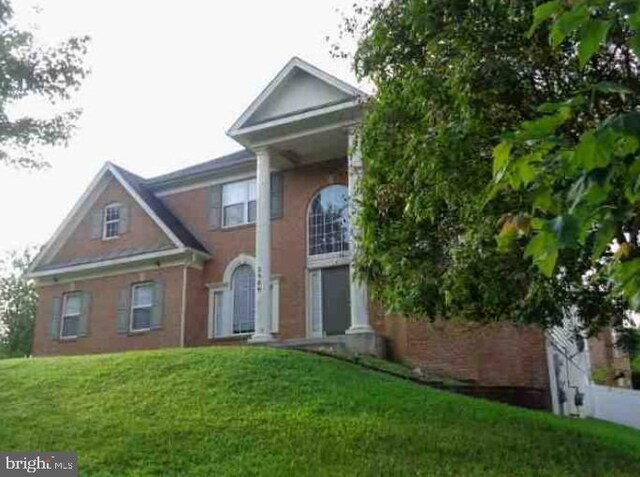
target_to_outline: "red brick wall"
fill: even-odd
[[[80,353],[112,351],[180,345],[180,326],[183,267],[175,267],[159,272],[148,272],[143,279],[138,273],[42,288],[34,349],[35,354]],[[389,337],[395,354],[415,366],[422,366],[439,374],[489,385],[548,387],[544,338],[541,330],[504,324],[478,325],[451,323],[431,324],[408,322],[402,319],[382,318],[382,311],[372,307],[373,323],[376,329]],[[337,183],[346,184],[346,159],[340,159],[287,170],[283,175],[283,218],[272,222],[272,273],[280,275],[280,339],[301,338],[306,337],[306,216],[309,203],[317,191],[328,185]],[[253,225],[213,231],[208,230],[208,187],[164,196],[163,200],[212,253],[213,258],[207,262],[203,270],[188,268],[185,334],[185,345],[191,346],[208,345],[208,283],[221,283],[226,266],[240,254],[255,255],[255,229]],[[120,336],[116,330],[118,294],[120,289],[133,281],[153,278],[156,273],[166,274],[165,325],[162,330],[138,336]],[[91,291],[94,295],[89,336],[73,342],[58,342],[47,338],[53,296],[72,289]],[[168,240],[139,207],[132,205],[131,222],[134,231],[120,239],[108,242],[90,240],[90,217],[84,220],[68,244],[60,253],[60,257],[76,257],[115,250],[121,246],[150,247],[162,240]],[[111,184],[95,206],[102,207],[111,201],[126,202],[131,200],[118,184]],[[220,344],[234,343],[238,340],[214,340]]]
[[[306,337],[305,280],[306,256],[306,209],[316,192],[325,186],[336,183],[346,184],[346,158],[291,169],[283,172],[283,217],[272,222],[272,273],[281,275],[280,288],[280,313],[279,336],[283,339]],[[165,203],[201,241],[212,253],[213,259],[208,262],[202,274],[202,283],[194,287],[203,291],[204,297],[191,297],[195,301],[209,303],[204,284],[221,282],[227,265],[241,253],[255,257],[255,226],[251,225],[213,231],[208,229],[207,212],[208,206],[207,187],[178,193],[162,197]],[[188,342],[194,344],[202,344],[202,338],[207,336],[206,313],[203,320],[201,311],[195,314],[189,313]]]
[[[191,268],[187,272],[187,296],[186,311],[185,334],[185,346],[198,346],[208,344],[208,290],[204,281],[204,271]]]
[[[489,386],[522,386],[540,388],[549,388],[544,335],[541,329],[505,323],[494,323],[485,325],[455,322],[440,322],[432,323],[408,321],[398,317],[385,317],[382,331],[390,339],[393,352],[398,359],[441,376],[470,381]]]
[[[86,215],[82,219],[74,231],[54,258],[51,263],[62,263],[72,260],[87,258],[134,249],[140,251],[156,250],[174,245],[164,233],[128,193],[113,177],[109,184]],[[115,239],[108,240],[92,239],[92,211],[97,210],[103,210],[108,204],[116,202],[128,205],[130,210],[129,223],[129,231]]]
[[[612,386],[631,387],[631,363],[628,354],[614,348],[614,340],[610,329],[603,331],[597,336],[589,339],[589,349],[591,362],[592,372],[600,374],[606,373],[606,384]],[[613,379],[617,376],[621,376],[617,379]],[[601,380],[604,377],[600,376]]]
[[[33,355],[70,354],[83,354],[180,346],[180,331],[182,280],[184,266],[175,266],[165,269],[78,281],[66,284],[39,287],[39,304],[36,322],[33,350]],[[118,334],[117,329],[117,312],[120,291],[133,282],[162,280],[164,284],[163,320],[161,329],[143,333],[131,334]],[[91,293],[91,304],[88,321],[88,335],[74,340],[51,340],[48,335],[49,326],[52,314],[54,297],[59,297],[70,291],[82,291]]]
[[[611,338],[610,333],[601,333],[600,335],[589,339],[589,348],[592,368],[594,369],[610,366],[613,358]]]

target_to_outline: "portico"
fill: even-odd
[[[356,129],[362,116],[362,106],[367,94],[297,58],[293,58],[256,99],[228,131],[228,135],[256,154],[256,193],[257,199],[255,261],[255,331],[249,340],[254,343],[267,343],[275,340],[272,328],[272,295],[269,284],[272,278],[271,227],[272,207],[282,204],[272,204],[271,179],[272,172],[345,157],[348,164],[348,197],[356,195],[362,174],[362,161],[356,139]],[[358,280],[353,268],[352,258],[357,250],[359,233],[355,226],[358,210],[355,201],[347,201],[347,210],[336,210],[321,223],[322,231],[317,247],[308,251],[307,266],[307,338],[320,338],[339,330],[350,339],[366,339],[373,334],[369,319],[366,285]],[[330,321],[322,316],[323,282],[326,294],[333,292],[331,303],[348,315],[348,323],[341,328],[333,315]],[[340,269],[347,270],[343,281]],[[307,224],[307,234],[315,229]],[[325,305],[325,316],[330,312]],[[344,301],[339,301],[345,292]]]

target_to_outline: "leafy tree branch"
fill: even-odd
[[[75,122],[80,114],[79,110],[56,114],[49,118],[15,117],[9,111],[12,105],[27,97],[40,97],[53,104],[69,99],[72,92],[78,89],[87,72],[82,63],[87,50],[88,37],[71,38],[53,47],[45,47],[38,44],[31,32],[18,29],[12,21],[13,13],[9,0],[0,0],[0,164],[29,168],[40,168],[46,165],[38,152],[38,147],[65,145],[71,136]]]

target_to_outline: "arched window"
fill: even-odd
[[[345,253],[349,250],[349,212],[348,189],[343,185],[331,185],[318,192],[311,203],[308,214],[308,224],[309,256]]]
[[[255,276],[252,266],[245,264],[237,267],[233,273],[232,282],[233,304],[233,334],[254,332],[255,290]]]
[[[208,335],[210,339],[231,337],[255,332],[255,288],[256,284],[255,271],[255,258],[248,255],[240,254],[228,264],[224,272],[222,282],[214,283],[209,286],[209,328]],[[279,321],[279,278],[272,276],[269,285],[272,295],[272,314],[271,332],[278,333]]]

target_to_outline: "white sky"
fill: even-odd
[[[105,161],[109,160],[145,177],[156,175],[203,161],[241,148],[225,135],[225,131],[292,56],[298,56],[352,84],[355,80],[348,62],[331,58],[326,37],[336,38],[341,20],[340,11],[348,11],[354,0],[234,0],[230,1],[186,0],[171,2],[164,0],[113,0],[109,1],[65,0],[13,0],[17,22],[35,29],[39,39],[52,43],[70,36],[87,34],[92,37],[87,63],[92,72],[72,102],[85,110],[69,147],[45,150],[45,158],[53,165],[50,169],[37,172],[19,171],[0,166],[0,215],[3,219],[0,231],[0,255],[7,250],[42,244],[48,239]],[[26,107],[42,112],[40,107],[30,104]]]

